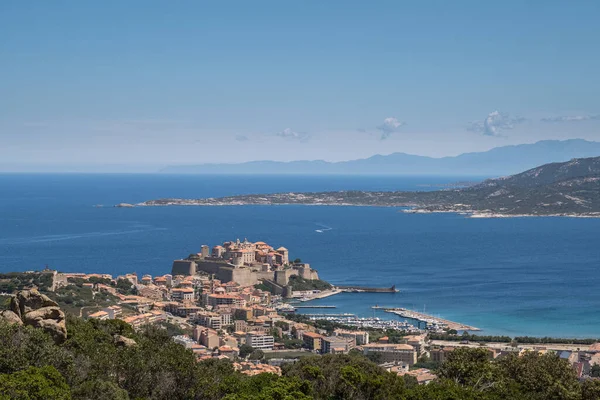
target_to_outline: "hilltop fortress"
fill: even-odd
[[[190,256],[186,259],[173,261],[172,275],[184,275],[211,274],[223,282],[233,281],[245,286],[255,285],[260,281],[273,286],[277,289],[281,290],[287,286],[291,276],[299,276],[308,280],[315,280],[319,279],[317,271],[310,268],[310,264],[302,263],[290,263],[288,250],[282,246],[276,249],[264,242],[250,242],[246,239],[242,243],[238,238],[237,242],[231,241],[215,246],[211,249],[206,245],[201,245],[201,252]]]

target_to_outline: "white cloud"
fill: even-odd
[[[576,115],[562,116],[543,118],[540,120],[543,122],[557,123],[566,122],[573,122],[591,120],[600,120],[600,113],[595,115]]]
[[[515,125],[521,123],[525,122],[525,118],[519,117],[512,117],[506,113],[502,113],[496,110],[488,114],[484,121],[475,121],[470,124],[467,129],[470,131],[481,133],[487,136],[502,136],[500,131],[514,129]]]
[[[385,118],[382,124],[376,127],[381,133],[381,139],[383,140],[388,138],[391,134],[399,131],[402,126],[406,125],[406,123],[401,121],[394,117]]]
[[[247,141],[249,140],[248,136],[243,135],[239,134],[235,136],[235,140],[241,142]]]
[[[309,137],[308,133],[304,132],[299,132],[295,131],[290,128],[285,128],[285,129],[277,133],[275,135],[284,139],[289,140],[308,141]]]

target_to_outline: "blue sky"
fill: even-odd
[[[307,159],[345,160],[395,152],[442,156],[546,139],[583,138],[600,141],[600,51],[600,2],[596,1],[306,1],[15,1],[0,1],[0,164],[39,165],[156,165],[188,163]]]

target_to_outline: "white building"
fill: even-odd
[[[195,296],[194,295],[194,289],[192,288],[175,288],[171,290],[171,296],[172,300],[177,301],[193,301]]]
[[[246,335],[246,344],[247,344],[256,349],[268,350],[272,350],[274,346],[274,337],[260,332],[248,332]]]
[[[119,306],[114,305],[116,306],[111,306],[103,309],[103,311],[107,313],[108,315],[108,319],[115,319],[119,318],[122,314],[122,308]]]

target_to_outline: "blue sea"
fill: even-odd
[[[600,219],[570,218],[530,218],[474,219],[452,214],[405,214],[394,208],[283,206],[114,208],[119,201],[132,203],[163,197],[194,198],[265,192],[344,190],[431,190],[430,185],[477,178],[453,177],[385,177],[233,176],[0,174],[0,272],[42,269],[46,264],[61,271],[102,272],[115,275],[129,272],[163,274],[170,271],[172,260],[198,251],[202,243],[212,245],[237,238],[263,241],[290,249],[291,258],[300,258],[318,270],[321,277],[333,283],[378,286],[396,285],[402,292],[395,294],[347,293],[317,301],[338,306],[336,312],[349,312],[364,316],[373,316],[372,305],[407,307],[482,328],[485,334],[586,337],[600,337]],[[394,317],[378,312],[377,316]]]

